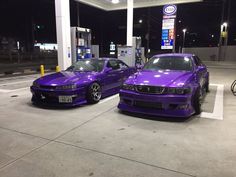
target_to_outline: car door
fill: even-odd
[[[206,84],[207,80],[207,68],[197,56],[192,57],[194,58],[194,61],[196,66],[197,76],[198,82],[200,85],[201,89],[203,89],[205,84]]]
[[[122,61],[118,61],[119,63],[120,68],[121,72],[120,71],[121,76],[120,74],[121,78],[121,82],[123,82],[120,84],[124,84],[123,83],[132,73],[133,75],[132,70],[127,64],[126,64]]]
[[[105,80],[105,89],[108,90],[113,89],[118,87],[122,84],[123,72],[125,72],[121,69],[120,65],[119,60],[109,60],[107,63],[107,64],[106,68],[110,68],[112,70],[110,70],[106,73]]]

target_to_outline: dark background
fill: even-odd
[[[55,13],[54,0],[0,0],[0,37],[10,37],[20,41],[29,51],[32,49],[32,44],[35,42],[46,43],[56,43],[56,34]],[[188,30],[186,37],[186,47],[196,47],[217,46],[219,41],[222,8],[223,0],[205,0],[205,1],[198,3],[178,5],[177,34],[177,47],[182,44],[183,36],[182,28],[187,28]],[[101,52],[102,55],[106,55],[109,49],[109,45],[111,41],[117,44],[126,44],[126,10],[123,10],[108,12],[88,6],[83,4],[79,4],[80,22],[80,26],[83,27],[92,29],[92,43],[100,45]],[[153,7],[149,8],[134,9],[134,36],[141,36],[143,41],[143,46],[147,48],[147,42],[146,37],[148,33],[148,22],[150,22],[150,49],[156,51],[160,51],[162,18],[162,7]],[[231,10],[229,24],[229,45],[236,45],[236,13],[234,12],[236,7],[236,1],[232,0],[230,8]],[[77,2],[71,0],[70,4],[71,8],[71,26],[77,26]],[[227,20],[228,12],[228,4],[229,0],[226,0],[225,15],[223,22]],[[139,24],[139,19],[143,20],[143,24]]]

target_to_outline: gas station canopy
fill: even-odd
[[[202,0],[75,0],[88,5],[108,11],[116,10],[127,9],[127,41],[126,46],[133,46],[133,9],[136,8],[150,7],[157,6],[161,6],[169,4],[191,3],[204,1]],[[55,0],[56,19],[57,31],[58,54],[58,62],[61,69],[64,70],[70,66],[72,62],[71,56],[72,52],[71,47],[71,37],[70,14],[70,0]]]
[[[127,0],[76,0],[78,1],[85,4],[89,5],[108,11],[116,10],[127,9]],[[176,4],[187,3],[200,2],[204,0],[134,0],[134,8],[140,8],[147,7],[160,6],[168,4]]]

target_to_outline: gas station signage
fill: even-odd
[[[110,48],[110,55],[115,55],[116,53],[116,45],[112,42],[111,41]]]
[[[174,48],[175,36],[175,23],[176,19],[177,7],[176,5],[165,5],[163,9],[163,14],[162,31],[162,36],[161,49],[166,50],[164,49],[168,49],[170,50]]]

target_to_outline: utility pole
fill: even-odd
[[[222,46],[223,37],[222,34],[222,29],[220,30],[220,35],[218,47],[218,59],[216,60],[220,61],[221,60]],[[222,0],[222,9],[221,20],[220,24],[221,22],[220,27],[221,25],[221,29],[222,27],[223,22],[224,24],[225,10],[225,1],[227,0]]]
[[[150,23],[151,17],[151,12],[149,7],[148,9],[148,14],[147,19],[148,17],[147,22],[147,33],[146,37],[147,41],[147,50],[146,48],[147,52],[147,56],[148,55],[150,47],[150,33],[151,21]]]
[[[228,24],[227,29],[227,33],[225,34],[227,34],[225,38],[225,43],[224,43],[226,47],[228,44],[229,32],[230,22],[231,8],[231,0],[228,0],[228,8],[227,12],[228,10],[227,18],[227,22]]]
[[[182,53],[184,53],[185,42],[187,29],[183,29],[183,40],[182,49]]]
[[[79,2],[77,1],[75,1],[76,5],[76,9],[77,19],[77,27],[80,27],[80,21],[79,8]]]

